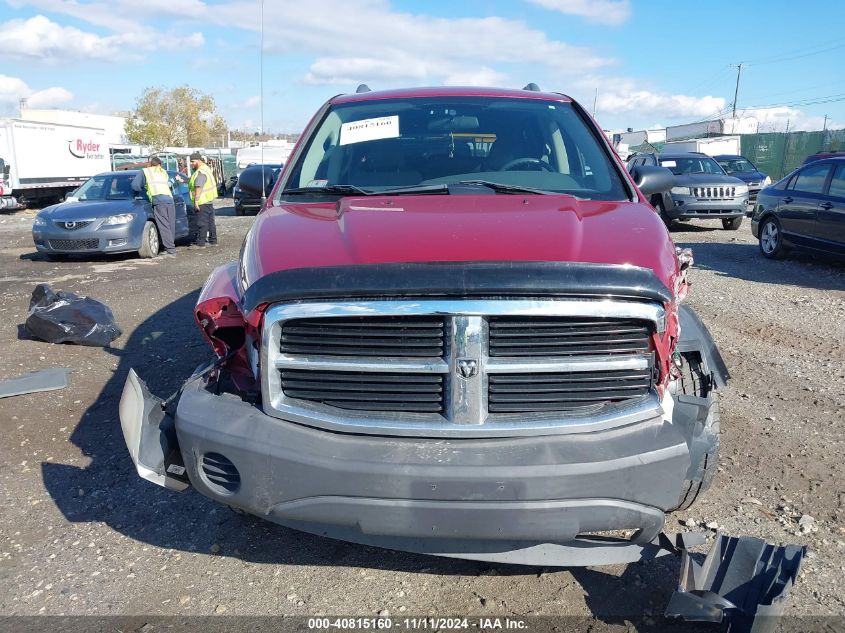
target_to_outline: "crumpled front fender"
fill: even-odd
[[[124,438],[132,460],[140,477],[172,490],[183,491],[188,487],[189,483],[179,448],[173,417],[166,413],[163,401],[151,394],[145,384],[131,368],[124,386],[119,406],[119,415]]]

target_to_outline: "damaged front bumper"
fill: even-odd
[[[342,540],[418,553],[500,563],[558,567],[629,563],[672,554],[682,556],[682,577],[665,615],[689,621],[731,622],[732,633],[773,631],[806,550],[799,546],[775,546],[753,538],[720,535],[703,565],[694,561],[687,548],[705,542],[704,533],[665,535],[663,506],[675,492],[671,487],[691,464],[696,442],[687,443],[679,429],[691,426],[701,428],[709,399],[680,398],[676,408],[680,428],[658,419],[638,430],[642,436],[618,429],[582,444],[573,435],[554,438],[515,438],[467,440],[365,437],[326,432],[273,418],[235,396],[212,394],[199,380],[220,361],[196,372],[175,397],[165,402],[152,395],[131,369],[120,402],[121,425],[130,454],[140,477],[179,492],[192,483],[202,494],[292,528]],[[630,538],[592,533],[620,525],[639,525]],[[625,460],[623,446],[637,455],[634,460]],[[605,460],[596,460],[589,445],[599,449]],[[567,464],[567,456],[581,455]]]
[[[336,433],[266,416],[259,408],[231,394],[215,394],[195,374],[167,406],[150,394],[134,372],[130,372],[121,402],[121,425],[134,463],[141,477],[178,491],[191,484],[205,496],[290,527],[335,538],[401,550],[494,562],[576,566],[622,563],[653,558],[667,553],[655,541],[664,526],[665,513],[678,505],[683,483],[698,456],[698,444],[717,441],[698,415],[691,415],[679,406],[671,424],[658,413],[623,427],[552,436],[461,439],[369,436]],[[697,404],[709,408],[711,400],[701,398]]]

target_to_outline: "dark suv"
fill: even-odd
[[[631,172],[639,166],[660,166],[670,169],[675,176],[675,186],[669,191],[652,195],[649,200],[669,228],[675,220],[704,219],[721,219],[724,229],[738,230],[747,211],[749,186],[738,179],[727,175],[720,165],[712,158],[702,153],[690,152],[689,153],[637,154],[628,161],[628,168]]]
[[[759,191],[763,188],[769,186],[772,182],[770,177],[761,171],[748,159],[740,155],[729,155],[717,155],[713,157],[725,171],[729,175],[739,179],[746,183],[749,188],[749,203],[746,215],[750,216]]]

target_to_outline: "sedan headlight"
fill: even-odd
[[[135,217],[135,214],[131,213],[124,214],[114,215],[107,218],[103,224],[104,226],[111,225],[121,225],[129,223],[133,221]]]
[[[685,196],[691,195],[690,187],[673,187],[671,190],[671,194],[680,195],[687,195]]]
[[[762,181],[761,187],[765,187],[769,186],[772,182],[771,178],[769,176],[765,176],[767,177]]]
[[[36,216],[33,222],[33,227],[47,226],[47,221],[41,217],[40,216]]]

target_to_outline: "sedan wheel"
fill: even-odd
[[[767,258],[776,259],[782,258],[785,255],[786,249],[783,244],[781,228],[777,219],[773,217],[769,217],[763,223],[760,228],[759,244],[761,253]]]
[[[160,242],[158,232],[155,225],[152,221],[147,221],[144,226],[142,234],[141,245],[138,251],[139,256],[143,258],[152,258],[158,255],[160,248]]]

